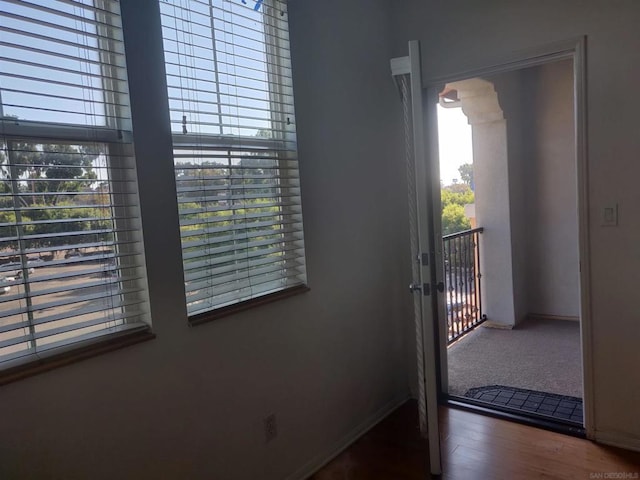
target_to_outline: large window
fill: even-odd
[[[146,328],[148,323],[146,283],[138,209],[136,176],[132,150],[127,85],[118,2],[114,0],[51,0],[39,2],[0,0],[0,366],[5,367],[19,361],[42,357],[79,342]]]
[[[183,252],[184,271],[188,310],[191,317],[220,308],[304,284],[306,280],[289,48],[286,3],[278,0],[160,0],[166,69],[174,149],[174,159]]]

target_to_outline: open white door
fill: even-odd
[[[392,74],[400,87],[404,107],[405,135],[407,140],[406,153],[412,270],[412,280],[410,288],[414,296],[414,311],[416,330],[418,385],[418,401],[421,433],[429,438],[429,462],[431,474],[441,475],[440,443],[438,420],[438,405],[437,401],[435,328],[436,316],[434,312],[432,296],[436,295],[436,289],[430,280],[435,277],[432,273],[435,263],[432,259],[434,249],[432,244],[432,216],[430,204],[431,176],[428,167],[421,70],[420,46],[418,41],[410,41],[409,46],[409,56],[391,59]]]

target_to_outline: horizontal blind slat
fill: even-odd
[[[263,251],[251,252],[251,254],[231,252],[227,255],[217,257],[215,264],[222,266],[232,264],[239,265],[239,270],[247,262],[252,262],[260,259],[269,258],[275,258],[274,255],[285,257],[290,254],[296,256],[296,260],[302,265],[304,261],[303,252],[302,248],[291,242],[283,247],[261,250]],[[197,270],[201,270],[201,267],[188,265],[185,265],[185,275]]]
[[[74,337],[72,341],[78,343],[91,340],[96,338],[119,334],[129,331],[142,330],[148,328],[147,324],[135,319],[130,323],[125,323],[114,325],[109,325],[102,329],[96,332],[83,333]],[[44,344],[39,348],[39,353],[46,352],[62,347],[66,347],[71,341],[64,339],[55,342]]]

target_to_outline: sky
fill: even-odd
[[[439,105],[437,106],[438,124],[439,154],[440,158],[440,175],[443,185],[448,185],[452,183],[454,179],[460,180],[458,169],[459,166],[466,163],[473,163],[471,127],[467,122],[467,119],[461,108],[444,108]]]
[[[164,0],[159,3],[162,11],[163,31],[173,131],[182,132],[183,114],[190,125],[190,133],[204,133],[255,136],[259,129],[271,129],[271,106],[269,93],[266,48],[262,3],[254,0],[213,0],[214,10],[208,1]],[[0,115],[14,116],[26,120],[101,126],[107,124],[102,76],[112,74],[101,68],[98,39],[103,33],[96,25],[96,15],[82,4],[92,5],[93,0],[79,0],[80,4],[53,1],[41,8],[30,3],[16,3],[0,0],[0,42],[5,43],[0,60]],[[126,92],[126,85],[121,81],[116,90]],[[112,46],[117,52],[122,49],[121,43]],[[123,72],[118,71],[119,78],[127,78]],[[211,27],[213,21],[215,34]]]
[[[163,34],[169,98],[173,133],[181,133],[184,114],[189,133],[221,135],[243,135],[253,138],[260,129],[271,130],[271,110],[283,106],[272,107],[269,91],[266,45],[270,40],[265,39],[263,13],[253,0],[215,1],[213,10],[205,3],[181,0],[164,0],[160,4],[162,16]],[[210,29],[213,15],[214,30]]]

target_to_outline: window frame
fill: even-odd
[[[291,75],[283,76],[283,72],[287,69],[291,72],[290,57],[286,59],[290,65],[284,66],[282,51],[288,51],[288,25],[286,39],[276,33],[280,27],[277,25],[284,20],[279,20],[273,15],[264,14],[265,62],[270,110],[269,119],[272,125],[286,125],[292,128],[285,130],[278,130],[276,138],[263,138],[245,135],[187,133],[185,125],[183,133],[171,131],[174,155],[177,150],[191,147],[214,151],[221,151],[234,149],[238,151],[249,151],[255,149],[277,152],[277,168],[281,172],[288,172],[289,168],[283,168],[286,162],[295,162],[296,170],[293,176],[280,172],[277,177],[279,190],[290,188],[295,188],[291,182],[299,179],[297,155],[297,144],[294,113],[286,113],[281,107],[287,103],[283,100],[287,87],[293,93],[293,89]],[[302,254],[295,259],[300,264],[288,268],[286,264],[292,260],[283,259],[283,271],[296,271],[296,276],[303,277],[302,281],[232,301],[210,306],[205,310],[187,314],[190,325],[196,325],[287,297],[308,291],[303,233],[302,202],[298,192],[298,201],[292,205],[282,205],[278,213],[282,216],[299,216],[299,235],[295,236],[289,232],[284,234],[281,243],[294,250],[301,250]],[[212,53],[214,65],[217,65],[216,32],[212,27]],[[189,309],[189,290],[186,286],[187,269],[183,260],[187,304]],[[216,70],[211,70],[215,78],[210,82],[220,85]],[[271,7],[272,1],[260,2],[264,8]],[[285,275],[281,277],[286,284],[289,277]],[[286,86],[281,82],[284,77],[287,81]],[[289,102],[293,112],[293,98]],[[217,116],[223,115],[218,107]],[[238,129],[247,128],[239,123]],[[243,115],[236,115],[235,119],[241,119]],[[213,13],[209,15],[213,25]],[[168,87],[166,98],[170,97]],[[165,47],[163,34],[163,52]],[[282,252],[286,251],[287,247],[283,247]],[[215,8],[211,2],[211,9]],[[174,158],[174,167],[177,168]]]
[[[116,74],[118,58],[111,52],[117,37],[122,40],[123,28],[111,23],[117,12],[112,10],[120,1],[93,0],[93,4],[81,7],[94,12],[94,19],[89,21],[96,24],[102,92],[101,100],[104,105],[104,125],[58,123],[50,121],[26,120],[4,115],[1,89],[0,94],[0,136],[7,144],[8,155],[12,151],[8,144],[16,140],[36,144],[98,144],[105,145],[110,198],[109,205],[113,227],[116,269],[121,272],[126,268],[134,270],[133,280],[123,279],[120,272],[116,284],[122,288],[123,282],[134,281],[137,299],[134,303],[147,312],[135,315],[139,320],[132,322],[127,320],[127,310],[132,308],[125,299],[128,293],[116,293],[122,299],[119,306],[123,311],[123,317],[118,326],[82,335],[80,341],[74,338],[58,341],[52,347],[32,345],[26,354],[0,362],[0,385],[80,360],[155,338],[155,334],[151,330],[151,319],[149,313],[149,298],[144,257],[143,238],[138,201],[138,182],[133,155],[128,151],[133,149],[133,140],[128,89],[122,93],[114,84],[125,81]],[[122,222],[121,218],[134,219],[138,226],[138,246],[127,255],[140,256],[141,260],[130,263],[127,257],[122,255],[122,250],[127,248],[117,237],[123,230],[118,222]],[[114,176],[122,174],[127,178],[120,178],[135,184],[133,191],[120,191]],[[20,255],[23,273],[28,271],[27,255],[21,245],[16,255]],[[26,280],[24,298],[29,305],[31,296]],[[32,315],[28,314],[29,331],[33,332],[34,325]],[[135,168],[113,164],[121,161],[128,163]],[[126,48],[123,43],[124,53],[121,58],[126,60]],[[131,195],[137,199],[130,202]],[[28,342],[37,342],[34,337]],[[81,75],[86,72],[76,70]]]

